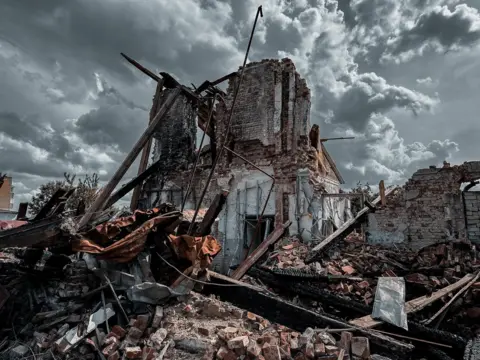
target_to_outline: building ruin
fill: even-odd
[[[278,60],[265,60],[247,65],[235,106],[230,133],[226,134],[226,125],[238,76],[231,76],[226,92],[216,104],[213,116],[213,125],[205,130],[209,137],[209,144],[200,149],[200,160],[196,170],[195,180],[187,198],[185,209],[195,209],[219,146],[228,138],[228,147],[255,165],[258,169],[225,150],[215,169],[215,173],[203,203],[208,205],[221,190],[229,190],[227,202],[219,216],[219,220],[214,227],[213,234],[223,244],[222,252],[215,260],[216,269],[226,273],[230,267],[239,263],[278,225],[290,220],[289,234],[299,236],[305,242],[324,238],[351,217],[349,198],[341,193],[340,186],[344,181],[321,140],[319,126],[310,124],[310,91],[305,80],[297,73],[293,62],[289,59]],[[140,205],[144,208],[149,208],[159,203],[168,202],[180,207],[186,191],[193,167],[196,133],[196,105],[183,94],[169,112],[157,134],[153,160],[163,159],[161,170],[144,185]],[[166,95],[156,92],[153,108],[159,108]],[[201,115],[203,109],[198,109],[198,127],[205,128],[205,116]],[[264,208],[260,231],[255,232],[255,227]]]
[[[431,244],[459,239],[467,239],[475,243],[480,243],[480,192],[472,191],[480,178],[480,161],[471,161],[458,166],[450,166],[446,161],[442,167],[438,168],[434,166],[416,171],[395,197],[390,197],[387,205],[368,215],[368,227],[367,238],[370,243],[379,243],[383,244],[402,243],[415,250],[420,249]]]

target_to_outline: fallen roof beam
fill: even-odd
[[[53,219],[49,218],[17,227],[12,229],[6,230],[0,232],[0,248],[17,247],[27,247],[36,246],[50,241],[60,235],[61,231],[60,227],[62,220],[58,218]]]
[[[147,167],[152,145],[152,138],[149,138],[146,145],[142,150],[141,158],[137,175],[141,175],[145,171]],[[154,118],[158,110],[159,100],[160,95],[163,90],[163,79],[157,82],[157,84],[153,106],[150,112],[149,123],[150,124]],[[141,184],[137,184],[134,189],[131,200],[130,209],[133,213],[137,209],[138,201],[140,196],[141,190]]]
[[[157,114],[122,163],[106,186],[102,190],[93,203],[79,222],[76,229],[80,229],[90,221],[95,213],[103,208],[105,203],[113,191],[125,174],[158,127],[165,115],[179,96],[182,89],[177,88],[171,93],[170,93]]]
[[[67,190],[62,188],[59,188],[52,196],[43,206],[37,214],[33,219],[33,221],[38,221],[43,219],[47,217],[48,215],[52,210],[60,201],[63,196],[67,194]]]
[[[195,236],[205,236],[210,234],[212,226],[222,209],[227,200],[227,197],[229,193],[228,189],[223,191],[216,195],[216,196],[211,204],[202,220],[197,229]]]
[[[234,279],[239,280],[260,258],[268,249],[268,247],[278,241],[281,237],[285,231],[292,223],[291,221],[288,221],[283,224],[279,226],[251,253],[240,265],[234,272],[231,277]]]
[[[125,54],[124,53],[120,53],[126,60],[138,69],[151,78],[157,82],[161,80],[161,78],[151,71],[143,66],[139,63]]]
[[[216,86],[217,85],[231,78],[232,77],[237,76],[237,72],[233,72],[231,73],[226,75],[216,80],[211,82],[207,80],[202,83],[196,90],[195,92],[198,94],[206,90],[210,87]]]
[[[364,207],[357,213],[355,217],[347,221],[334,232],[322,241],[312,249],[310,254],[305,261],[306,264],[313,262],[320,251],[333,241],[339,237],[348,235],[353,229],[353,228],[362,217],[370,211],[370,207]],[[381,197],[379,196],[371,202],[373,205],[377,205],[381,201]],[[397,188],[392,188],[385,190],[385,196],[387,196],[391,193]]]
[[[136,177],[123,186],[110,196],[110,198],[106,202],[104,209],[107,209],[127,194],[133,189],[137,186],[141,185],[146,179],[157,172],[161,169],[162,162],[159,160],[153,164],[140,174]]]
[[[437,291],[430,295],[426,295],[409,301],[405,303],[405,310],[407,314],[418,312],[430,304],[441,298],[451,292],[461,287],[470,282],[474,278],[474,274],[467,274],[461,279],[455,283],[445,287]],[[370,315],[361,318],[355,319],[349,322],[351,324],[356,326],[360,326],[364,328],[371,328],[382,324],[382,321],[378,321],[373,319]]]

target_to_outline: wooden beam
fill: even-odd
[[[205,236],[210,234],[212,226],[222,209],[227,200],[227,195],[228,197],[229,191],[224,189],[221,193],[217,194],[207,211],[203,219],[199,225],[195,236]]]
[[[16,219],[19,220],[25,219],[27,216],[28,207],[29,203],[27,202],[23,202],[19,204],[19,206]]]
[[[61,199],[67,192],[67,190],[60,187],[44,205],[33,219],[33,221],[38,221],[43,219],[46,218],[53,208],[59,203]]]
[[[382,206],[385,206],[386,204],[386,197],[384,181],[382,179],[379,183],[379,190],[380,202]]]
[[[159,160],[153,164],[149,167],[142,173],[133,179],[123,186],[110,196],[106,203],[104,207],[106,209],[113,205],[124,196],[137,186],[139,185],[150,176],[157,172],[161,169],[162,162]]]
[[[62,233],[60,227],[62,220],[58,218],[52,219],[48,218],[12,229],[1,231],[0,234],[0,248],[17,247],[28,247],[37,245],[54,239]]]
[[[113,176],[107,185],[102,190],[93,203],[79,222],[76,229],[80,229],[88,223],[97,211],[101,211],[107,199],[123,177],[147,142],[151,137],[157,128],[163,118],[180,94],[181,90],[180,88],[176,88],[168,97],[153,120],[144,132]]]
[[[343,235],[347,235],[349,230],[353,227],[362,216],[366,214],[370,211],[370,207],[364,207],[359,211],[355,217],[347,221],[334,232],[322,241],[316,246],[311,250],[310,256],[306,259],[306,263],[313,261],[317,253],[321,251],[325,247],[333,241],[339,237]],[[380,196],[375,199],[372,202],[373,205],[377,205],[381,200]],[[391,188],[386,191],[385,196],[388,196],[396,188]]]
[[[260,258],[267,250],[269,246],[273,244],[280,239],[283,234],[287,228],[291,225],[292,221],[288,221],[283,224],[279,226],[252,252],[240,265],[234,272],[231,277],[234,279],[239,280]]]
[[[474,278],[474,274],[468,274],[455,283],[447,286],[439,290],[428,296],[423,296],[406,302],[405,306],[405,310],[407,314],[418,312],[430,304],[441,298],[451,292],[461,287],[470,282]],[[378,321],[373,319],[370,315],[355,319],[349,322],[350,324],[364,328],[371,328],[382,324],[382,321]]]
[[[148,163],[150,152],[151,152],[152,138],[150,137],[142,151],[139,167],[137,174],[138,175],[142,174],[146,170]],[[156,113],[158,112],[159,100],[161,94],[163,90],[163,79],[160,79],[157,83],[157,85],[152,108],[150,112],[149,125],[155,117]],[[137,209],[138,201],[140,196],[141,190],[141,184],[139,184],[134,188],[131,200],[130,209],[133,213]]]

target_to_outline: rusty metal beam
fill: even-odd
[[[268,249],[268,247],[278,241],[284,233],[287,228],[291,225],[292,221],[288,221],[283,224],[279,226],[258,246],[240,265],[234,272],[231,277],[234,279],[239,280],[260,258]]]
[[[155,131],[163,118],[180,94],[181,90],[180,88],[176,88],[168,97],[157,114],[132,149],[106,186],[102,190],[93,203],[79,222],[76,229],[80,229],[89,222],[97,211],[103,210],[105,203],[112,192],[118,184],[143,148]]]

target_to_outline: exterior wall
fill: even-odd
[[[447,163],[441,168],[431,167],[427,169],[418,170],[395,197],[387,199],[387,206],[369,214],[368,241],[374,243],[405,243],[413,249],[419,249],[434,243],[460,238],[468,238],[465,226],[465,218],[464,207],[460,185],[464,182],[470,182],[480,178],[480,162],[467,162],[459,166],[451,166]]]
[[[196,126],[195,123],[196,113],[193,104],[187,99],[185,95],[181,94],[172,106],[159,125],[158,131],[153,135],[156,138],[154,150],[154,161],[162,160],[164,170],[172,170],[189,163],[193,159],[195,151]],[[166,89],[155,96],[154,101],[154,105],[158,110],[172,90],[173,89]]]
[[[275,178],[275,184],[263,216],[273,218],[274,226],[292,220],[292,225],[287,232],[291,235],[301,234],[305,241],[313,239],[304,228],[312,232],[317,228],[317,238],[321,235],[322,219],[331,216],[341,219],[348,204],[342,199],[323,199],[320,194],[325,191],[338,193],[340,184],[333,171],[319,168],[319,157],[324,155],[309,144],[310,127],[310,91],[305,82],[296,71],[293,62],[288,59],[278,60],[267,60],[247,65],[234,110],[227,146]],[[221,190],[229,190],[227,202],[212,233],[223,245],[221,253],[215,257],[213,268],[226,274],[231,266],[240,263],[245,255],[245,217],[250,216],[256,217],[261,212],[272,184],[272,179],[243,160],[224,150],[201,206],[206,207]],[[191,175],[192,161],[183,156],[191,147],[180,148],[181,132],[185,131],[190,139],[191,127],[196,127],[191,120],[190,107],[186,101],[175,105],[170,111],[170,115],[159,129],[157,146],[153,158],[158,159],[164,154],[169,154],[165,161],[168,166],[173,158],[184,164],[182,168],[172,171],[172,165],[144,185],[144,193],[149,194],[142,201],[142,207],[151,207],[158,196],[157,203],[168,201],[180,206]],[[215,142],[219,147],[224,143],[227,133],[227,124],[237,78],[231,78],[223,101],[218,102],[215,109]],[[208,161],[201,161],[193,185],[186,202],[185,209],[195,209],[210,172]],[[306,179],[320,204],[314,214],[320,221],[314,222],[304,194],[297,189],[297,173],[302,167],[306,172]],[[299,211],[299,202],[304,207]]]
[[[464,193],[465,205],[466,217],[467,235],[470,241],[477,243],[480,243],[480,192],[474,191],[468,191]]]
[[[3,183],[0,188],[0,209],[11,209],[13,206],[13,193],[12,178],[10,177],[5,177]]]

